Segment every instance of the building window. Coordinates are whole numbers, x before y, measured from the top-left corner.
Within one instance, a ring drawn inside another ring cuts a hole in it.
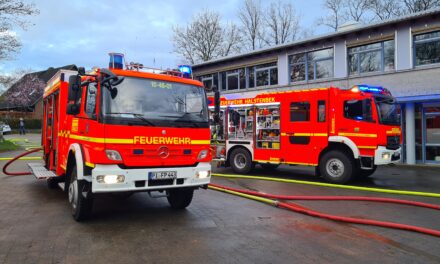
[[[278,83],[278,73],[277,64],[275,61],[274,63],[260,64],[262,65],[253,66],[248,68],[248,72],[249,80],[248,78],[249,88],[250,88],[262,86],[277,85]]]
[[[211,74],[198,77],[197,79],[202,82],[205,88],[210,89],[211,89],[211,87],[215,85],[216,86],[218,87],[218,74],[216,73],[212,74]]]
[[[219,73],[221,81],[221,86],[222,90],[235,90],[242,89],[246,88],[246,80],[245,69],[243,68],[241,69],[237,69]]]
[[[326,49],[304,53],[291,55],[289,56],[290,72],[290,82],[307,81],[333,77],[333,48]]]
[[[290,105],[290,121],[292,122],[296,122],[309,121],[310,119],[310,103],[308,102],[292,102]]]
[[[427,33],[416,35],[414,37],[414,52],[415,56],[414,58],[415,62],[415,66],[427,65],[432,64],[440,63],[440,31],[436,31],[434,32]]]
[[[394,70],[394,59],[395,49],[394,40],[390,40],[386,41],[380,42],[354,47],[348,49],[348,63],[349,75],[355,75],[372,72],[381,72]]]

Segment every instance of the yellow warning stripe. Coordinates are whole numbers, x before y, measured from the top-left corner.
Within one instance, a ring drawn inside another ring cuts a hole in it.
[[[360,137],[366,137],[377,138],[377,134],[373,134],[357,133],[338,133],[339,136],[343,136]]]
[[[316,166],[319,164],[311,163],[294,162],[284,162],[278,161],[278,162],[270,160],[255,160],[253,161],[263,163],[280,164],[288,164],[297,165],[312,166]]]
[[[95,166],[95,164],[89,162],[85,162],[85,164],[86,166],[94,168]]]
[[[76,134],[64,133],[59,133],[58,136],[74,139],[89,142],[97,143],[118,144],[134,144],[134,140],[132,139],[116,138],[98,138],[94,137],[82,136]],[[210,140],[191,140],[191,145],[208,145],[210,144]]]
[[[326,133],[281,133],[281,136],[313,136],[322,137],[326,137],[329,135]]]
[[[359,149],[375,149],[378,147],[376,146],[358,146]]]

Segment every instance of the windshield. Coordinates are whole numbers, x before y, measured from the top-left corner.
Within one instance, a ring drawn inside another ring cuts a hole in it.
[[[173,127],[208,127],[208,119],[205,90],[201,87],[191,85],[157,80],[126,77],[124,81],[116,86],[114,86],[112,91],[104,86],[103,91],[103,115],[106,123],[111,123],[135,125],[160,126]]]
[[[400,105],[396,103],[394,98],[388,97],[375,97],[375,101],[377,106],[379,121],[381,124],[390,125],[400,125],[401,111]]]

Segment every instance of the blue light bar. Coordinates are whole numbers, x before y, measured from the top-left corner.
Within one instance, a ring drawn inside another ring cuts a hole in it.
[[[383,87],[379,86],[360,85],[358,85],[358,88],[360,91],[367,92],[379,93],[383,91],[384,91]]]
[[[179,65],[178,67],[180,72],[184,74],[186,74],[190,75],[192,73],[192,69],[191,66],[187,65]]]

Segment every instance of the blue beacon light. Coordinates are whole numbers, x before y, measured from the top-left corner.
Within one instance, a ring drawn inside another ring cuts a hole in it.
[[[110,59],[109,64],[109,68],[116,69],[123,69],[124,63],[124,55],[121,53],[109,53]]]
[[[178,67],[179,71],[184,75],[182,76],[187,78],[191,77],[192,71],[192,70],[191,66],[187,65],[179,65]]]

